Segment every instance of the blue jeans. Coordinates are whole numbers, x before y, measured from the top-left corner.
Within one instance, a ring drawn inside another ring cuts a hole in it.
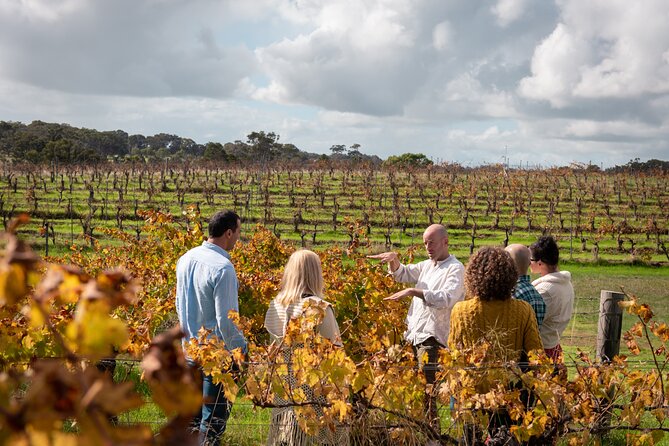
[[[221,384],[214,384],[211,376],[202,373],[204,402],[202,406],[201,412],[193,417],[192,426],[199,430],[199,445],[218,445],[226,427],[232,405],[225,397]]]

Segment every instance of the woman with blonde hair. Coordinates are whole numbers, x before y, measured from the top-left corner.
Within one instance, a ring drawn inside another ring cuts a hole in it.
[[[308,250],[298,250],[292,254],[285,268],[281,284],[281,289],[278,295],[270,303],[265,320],[265,327],[271,335],[271,340],[275,341],[283,338],[288,322],[302,315],[305,303],[309,300],[311,305],[318,306],[326,305],[325,314],[319,329],[320,334],[337,345],[341,345],[340,333],[331,304],[323,300],[324,290],[324,283],[320,259],[316,253]]]
[[[279,293],[270,303],[265,319],[265,327],[268,331],[273,343],[279,344],[283,338],[290,321],[299,318],[304,314],[307,307],[324,309],[323,319],[318,328],[319,334],[337,346],[341,346],[341,336],[331,303],[324,301],[324,283],[320,259],[314,252],[307,250],[298,250],[291,255],[285,268]],[[309,436],[300,429],[290,401],[277,396],[274,401],[278,407],[272,410],[272,417],[267,445],[291,445],[344,444],[348,443],[346,433],[342,428],[332,432],[326,429],[320,429],[317,435]],[[297,384],[292,368],[292,351],[290,347],[284,349],[284,355],[288,368],[287,383],[291,390],[288,394],[292,394]],[[322,396],[315,397],[311,388],[305,384],[300,387],[308,399],[320,403],[326,402]],[[319,404],[313,406],[317,414],[323,412]]]

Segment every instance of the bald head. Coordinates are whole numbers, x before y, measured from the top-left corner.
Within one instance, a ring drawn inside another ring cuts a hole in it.
[[[509,254],[514,262],[518,271],[519,276],[527,274],[530,263],[531,254],[529,249],[525,245],[519,244],[510,244],[505,249]]]
[[[426,229],[424,233],[424,237],[433,236],[435,236],[448,239],[447,229],[446,231],[446,227],[440,224],[432,224]]]
[[[427,253],[431,260],[435,262],[443,260],[449,256],[448,247],[448,236],[446,228],[442,225],[438,224],[433,224],[426,229],[423,235],[423,240]]]

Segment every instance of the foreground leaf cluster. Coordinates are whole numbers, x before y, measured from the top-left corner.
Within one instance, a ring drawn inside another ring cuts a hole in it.
[[[278,407],[277,400],[294,408],[300,428],[309,433],[345,426],[356,443],[421,444],[428,440],[454,445],[468,428],[485,440],[492,418],[503,413],[512,421],[509,429],[498,434],[508,438],[487,440],[549,444],[565,436],[571,444],[581,444],[614,430],[625,430],[630,443],[655,444],[667,429],[667,375],[669,326],[654,319],[651,308],[630,295],[623,305],[638,322],[624,336],[632,356],[648,349],[653,361],[646,369],[634,367],[624,355],[605,365],[583,353],[570,360],[571,369],[557,368],[542,354],[532,354],[524,365],[494,355],[499,346],[488,338],[469,352],[442,352],[436,384],[428,386],[417,371],[411,348],[401,342],[406,304],[386,304],[381,300],[399,287],[384,269],[367,261],[357,250],[366,243],[359,223],[350,221],[351,244],[347,250],[334,247],[320,253],[327,287],[326,299],[334,305],[342,332],[343,348],[319,336],[317,328],[325,312],[321,305],[307,306],[304,317],[291,321],[282,342],[270,345],[261,324],[269,301],[277,294],[282,269],[293,249],[260,226],[232,255],[240,281],[240,315],[231,314],[249,339],[248,355],[228,350],[205,332],[185,345],[189,355],[223,385],[228,400],[245,399],[260,407]],[[199,374],[186,363],[174,312],[174,266],[180,254],[202,242],[202,226],[197,211],[191,211],[182,229],[174,229],[173,217],[156,212],[145,213],[147,237],[139,240],[118,233],[122,247],[98,248],[91,254],[75,249],[67,264],[45,263],[14,235],[16,227],[10,225],[0,266],[0,443],[31,444],[185,444],[194,441],[186,432],[189,417],[201,404]],[[100,364],[116,355],[142,360],[143,377],[151,391],[149,401],[129,383],[115,382]],[[119,425],[117,416],[148,404],[157,404],[169,419],[156,437],[146,425]],[[424,407],[427,395],[434,395],[444,409],[455,403],[451,421],[444,420],[439,431],[425,418]]]

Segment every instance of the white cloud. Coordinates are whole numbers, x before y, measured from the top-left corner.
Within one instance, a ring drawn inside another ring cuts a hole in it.
[[[188,5],[180,1],[145,1],[117,0],[113,2],[91,2],[70,0],[55,2],[32,0],[19,3],[20,7],[6,8],[0,14],[0,76],[40,87],[76,93],[145,96],[180,95],[228,97],[236,90],[241,80],[255,71],[255,61],[252,52],[240,45],[224,47],[218,44],[215,37],[215,15],[193,22]]]
[[[565,0],[560,3],[563,9],[562,20],[547,39],[535,50],[532,60],[532,75],[523,79],[520,83],[519,91],[524,97],[549,101],[554,107],[566,107],[584,99],[619,98],[639,98],[647,94],[669,94],[669,61],[666,55],[669,50],[669,10],[665,0],[649,0],[631,3],[620,0],[600,0],[585,2],[577,0]]]
[[[432,40],[434,48],[439,51],[447,50],[451,44],[452,36],[453,31],[449,22],[447,21],[442,21],[435,26],[433,30],[433,36]]]
[[[496,16],[497,22],[500,26],[505,27],[517,20],[523,15],[526,7],[527,0],[498,0],[496,4],[491,9],[492,13]]]
[[[527,98],[548,100],[553,106],[559,108],[567,105],[574,85],[579,79],[578,67],[586,62],[590,56],[584,41],[571,34],[565,25],[559,24],[547,39],[542,42],[536,49],[532,61],[532,71],[533,75],[522,79],[519,88],[520,93]]]
[[[66,16],[75,13],[83,8],[85,0],[62,0],[58,1],[46,0],[32,0],[12,1],[11,0],[0,3],[0,14],[9,16],[12,15],[26,21],[46,25],[54,23]]]
[[[335,127],[354,127],[374,125],[375,121],[378,126],[378,123],[376,119],[367,115],[354,113],[324,111],[319,113],[319,119],[324,125]]]
[[[284,140],[306,150],[326,152],[332,144],[361,143],[364,151],[382,156],[412,151],[443,159],[498,160],[506,145],[510,158],[540,152],[536,160],[588,160],[600,156],[611,162],[623,162],[640,155],[669,153],[669,12],[665,0],[558,0],[549,3],[524,0],[456,0],[445,2],[422,0],[260,0],[245,2],[210,0],[116,0],[112,2],[79,0],[0,0],[0,119],[28,121],[39,119],[102,129],[121,128],[132,133],[175,132],[199,141],[243,139],[252,130],[277,131]]]

